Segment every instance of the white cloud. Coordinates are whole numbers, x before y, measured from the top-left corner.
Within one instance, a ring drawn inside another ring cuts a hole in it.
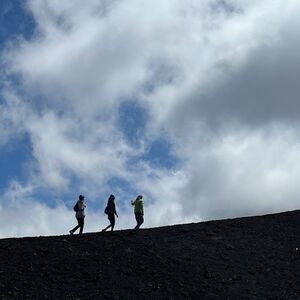
[[[182,149],[188,161],[185,168],[187,179],[185,185],[179,193],[185,199],[186,203],[184,214],[190,215],[196,211],[198,215],[208,219],[230,217],[263,213],[270,213],[276,211],[296,209],[298,204],[299,192],[297,187],[300,174],[300,170],[298,166],[300,144],[297,130],[276,126],[272,128],[252,132],[236,130],[235,134],[228,133],[208,144],[198,143],[198,148],[195,143]],[[197,147],[197,152],[192,147]]]
[[[72,187],[72,178],[77,178],[84,189],[94,194],[100,189],[107,190],[107,181],[114,177],[124,178],[138,192],[144,193],[148,202],[147,225],[154,225],[282,210],[296,208],[298,195],[296,182],[300,179],[298,164],[299,137],[297,133],[299,109],[298,105],[300,65],[298,51],[300,39],[298,34],[300,5],[297,0],[285,1],[178,1],[91,1],[87,3],[79,1],[28,1],[28,7],[37,22],[37,29],[33,38],[28,41],[20,40],[1,54],[7,72],[21,77],[22,86],[5,94],[6,104],[1,104],[0,121],[0,141],[3,145],[16,134],[28,133],[32,145],[34,160],[28,184],[39,184],[62,192]],[[142,143],[137,146],[127,141],[118,125],[118,110],[121,104],[129,99],[137,102],[150,114],[145,131],[141,133]],[[139,157],[151,142],[162,133],[170,140],[173,152],[178,156],[179,162],[174,172],[153,166]],[[59,212],[66,216],[68,212],[62,205],[52,209],[36,202],[31,203],[46,216]],[[128,216],[130,209],[123,211]]]
[[[65,177],[66,174],[81,177],[83,181],[85,177],[94,183],[97,181],[103,181],[111,176],[125,176],[126,174],[124,167],[126,160],[133,152],[131,149],[109,122],[88,122],[68,116],[58,117],[54,112],[47,112],[40,117],[32,120],[28,125],[30,133],[32,137],[33,150],[44,179],[50,186],[58,188],[68,188],[68,177]]]
[[[28,114],[28,109],[11,90],[7,89],[3,89],[2,93],[3,101],[0,102],[0,147],[13,140],[23,134],[25,133],[23,125],[25,119]]]

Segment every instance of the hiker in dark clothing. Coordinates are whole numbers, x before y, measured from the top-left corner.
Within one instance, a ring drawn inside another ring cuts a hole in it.
[[[144,220],[144,212],[143,208],[144,204],[143,197],[142,195],[138,195],[135,201],[131,201],[131,203],[134,207],[134,211],[137,224],[135,228],[135,229],[139,229],[142,224],[143,224]]]
[[[72,235],[79,227],[80,229],[79,234],[82,234],[83,232],[84,225],[85,211],[86,206],[84,202],[84,196],[80,195],[79,194],[79,199],[74,207],[75,212],[76,210],[76,216],[75,214],[78,224],[77,226],[76,226],[71,230],[68,232]]]
[[[104,212],[108,215],[108,220],[110,221],[110,225],[109,225],[101,231],[103,232],[105,231],[109,228],[111,228],[111,231],[113,231],[115,224],[115,214],[118,218],[118,215],[116,211],[115,202],[115,196],[111,194],[108,200],[107,205]]]

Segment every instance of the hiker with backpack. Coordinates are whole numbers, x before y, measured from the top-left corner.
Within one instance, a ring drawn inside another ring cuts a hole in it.
[[[134,207],[134,212],[137,224],[134,229],[139,229],[142,224],[143,224],[144,220],[144,212],[143,208],[144,204],[143,197],[142,195],[138,195],[135,201],[131,201],[131,203]]]
[[[109,228],[111,228],[111,231],[113,231],[115,224],[115,214],[118,218],[118,215],[116,211],[115,202],[115,197],[112,193],[108,199],[107,205],[104,211],[104,213],[108,215],[108,220],[110,221],[110,225],[109,225],[101,231],[103,232],[105,231]]]
[[[80,228],[79,234],[82,234],[83,232],[84,225],[85,211],[86,206],[84,202],[84,196],[80,195],[79,196],[79,200],[78,200],[73,208],[76,213],[75,215],[78,223],[78,225],[73,228],[73,229],[68,232],[72,235],[73,235],[75,231],[79,228]]]

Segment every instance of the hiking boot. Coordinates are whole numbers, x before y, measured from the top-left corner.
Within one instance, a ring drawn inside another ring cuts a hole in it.
[[[70,235],[73,235],[74,232],[71,230],[69,231]]]

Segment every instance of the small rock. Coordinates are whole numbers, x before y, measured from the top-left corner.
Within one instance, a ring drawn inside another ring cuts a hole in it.
[[[253,269],[249,269],[248,272],[249,274],[254,275],[256,274],[256,271],[252,268]]]
[[[224,255],[220,255],[222,256],[220,258],[225,261],[228,261],[229,259],[229,257]]]
[[[206,279],[210,279],[214,277],[212,273],[208,271],[205,271],[204,276]]]
[[[239,281],[242,280],[242,277],[239,275],[235,275],[231,278],[235,281]]]
[[[189,296],[188,292],[184,291],[180,291],[180,293],[184,296],[188,298]]]
[[[211,232],[206,233],[207,236],[214,236],[215,234]]]
[[[234,246],[230,244],[227,244],[226,247],[227,250],[233,250],[234,248]]]
[[[178,281],[178,285],[181,287],[185,286],[184,285],[181,281]]]

